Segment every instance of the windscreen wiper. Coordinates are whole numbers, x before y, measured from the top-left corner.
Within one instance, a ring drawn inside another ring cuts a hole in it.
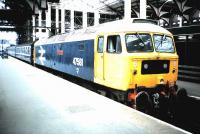
[[[143,45],[139,44],[142,48],[143,46],[144,48],[145,44],[140,35],[141,34],[136,33],[137,36],[136,37],[141,41]]]
[[[161,40],[161,44],[160,44],[162,48],[163,39],[164,41],[166,39],[166,35],[164,33]]]
[[[159,45],[156,47],[156,51],[161,45],[162,48],[163,40],[167,39],[166,38],[166,35],[164,34],[163,34]]]

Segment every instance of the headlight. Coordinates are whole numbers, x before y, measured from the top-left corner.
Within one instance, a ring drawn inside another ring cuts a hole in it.
[[[144,69],[148,69],[148,64],[144,64]]]
[[[167,64],[163,64],[163,68],[166,69],[167,69],[168,65]]]

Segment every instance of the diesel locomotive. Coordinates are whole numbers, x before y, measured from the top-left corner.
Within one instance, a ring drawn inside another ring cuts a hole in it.
[[[154,105],[159,105],[159,96],[162,95],[167,96],[175,91],[170,89],[176,87],[176,84],[178,72],[178,56],[176,52],[173,36],[169,31],[159,26],[146,21],[142,21],[139,19],[133,19],[131,20],[121,20],[102,24],[84,29],[73,31],[69,33],[53,36],[46,39],[43,39],[31,44],[21,46],[17,46],[8,48],[8,53],[13,56],[34,64],[42,66],[81,78],[107,87],[118,100],[124,102],[130,102],[134,104],[140,92],[145,92],[152,101]]]

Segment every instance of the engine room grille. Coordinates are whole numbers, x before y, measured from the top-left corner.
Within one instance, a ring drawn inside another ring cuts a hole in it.
[[[169,73],[169,62],[170,64],[169,60],[145,60],[147,61],[142,61],[142,65],[141,74],[158,74]]]

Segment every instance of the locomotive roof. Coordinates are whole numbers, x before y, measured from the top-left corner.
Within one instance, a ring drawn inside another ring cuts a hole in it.
[[[85,29],[75,30],[69,33],[62,34],[53,36],[49,38],[45,39],[42,39],[36,42],[35,45],[40,45],[56,43],[68,42],[75,41],[87,40],[94,39],[96,34],[97,35],[100,34],[100,35],[108,33],[113,34],[111,33],[130,32],[149,32],[158,33],[171,34],[169,31],[157,25],[149,23],[133,23],[133,19],[129,20],[120,20],[106,23],[95,26],[89,27]]]

